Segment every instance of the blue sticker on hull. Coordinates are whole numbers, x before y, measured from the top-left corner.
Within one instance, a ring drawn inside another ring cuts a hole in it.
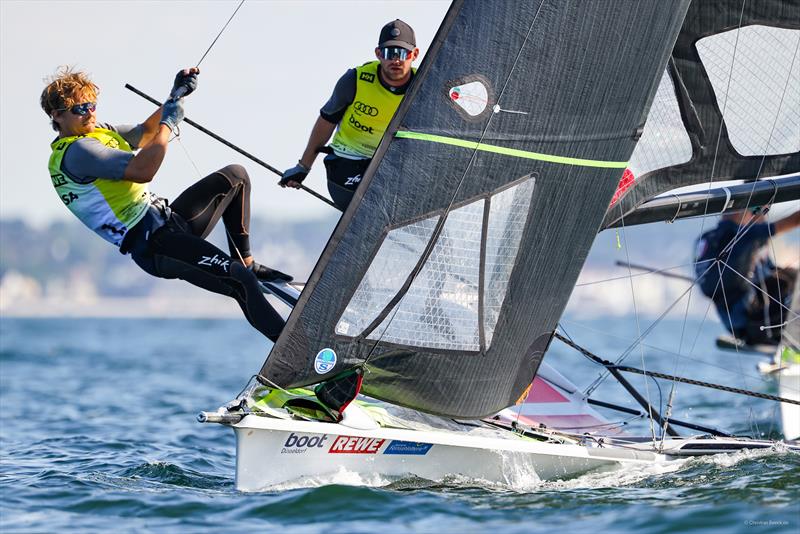
[[[393,440],[386,448],[382,454],[401,455],[426,455],[433,445],[429,443],[423,443]]]

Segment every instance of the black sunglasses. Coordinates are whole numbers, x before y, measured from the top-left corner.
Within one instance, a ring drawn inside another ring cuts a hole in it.
[[[86,103],[77,104],[69,108],[61,108],[54,111],[64,111],[69,110],[72,114],[80,116],[84,116],[90,112],[94,112],[97,106],[96,102],[84,102]]]
[[[399,59],[405,61],[410,53],[407,49],[400,47],[384,47],[380,49],[382,59],[389,60]]]

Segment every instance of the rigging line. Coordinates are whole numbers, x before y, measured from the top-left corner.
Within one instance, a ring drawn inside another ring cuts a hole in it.
[[[447,207],[444,211],[433,231],[430,239],[419,261],[401,290],[405,292],[394,305],[393,312],[388,317],[388,321],[375,342],[361,365],[365,368],[386,333],[397,315],[411,285],[422,270],[444,228],[444,225],[460,191],[465,179],[477,156],[479,148],[486,135],[493,119],[494,114],[490,114],[482,131],[477,144],[473,151]],[[525,37],[519,49],[502,88],[498,94],[497,101],[499,103],[512,76],[523,50],[527,43],[540,12],[547,0],[542,0],[534,15]],[[379,327],[382,321],[372,329]],[[387,307],[393,305],[391,300]],[[483,328],[483,324],[478,327]]]
[[[241,264],[246,266],[244,259],[240,251],[236,245],[227,227],[223,223],[229,246],[233,247],[233,248],[237,255]],[[187,158],[191,163],[199,178],[203,178],[202,174],[191,155],[186,147],[182,142],[178,136],[178,143],[181,147]]]
[[[696,284],[699,279],[710,271],[714,264],[713,263],[680,295],[676,298],[674,302],[667,307],[664,312],[656,318],[650,326],[646,329],[644,333],[631,343],[628,347],[617,359],[614,363],[619,363],[625,359],[657,325],[661,322],[686,294],[690,292]],[[609,372],[605,372],[588,387],[586,394],[590,394],[609,376]]]
[[[206,51],[197,63],[195,67],[199,67],[202,62],[220,37],[229,24],[243,4],[245,0],[241,0],[241,1],[235,10],[213,41]]]
[[[716,168],[716,164],[718,157],[721,138],[728,101],[730,94],[730,89],[737,52],[739,38],[741,30],[746,0],[742,0],[741,7],[734,44],[733,54],[731,60],[731,64],[728,76],[724,102],[720,114],[720,123],[718,128],[718,132],[710,174],[710,179],[707,192],[711,190],[711,186],[714,181],[714,175]],[[708,213],[709,200],[707,196],[703,213],[704,217],[701,223],[701,236],[704,228],[705,217]]]
[[[683,341],[687,326],[689,310],[691,305],[692,293],[690,292],[687,297],[687,301],[682,322],[681,333],[678,345],[678,352],[675,356],[673,370],[672,374],[677,375],[680,368],[680,364],[682,356]],[[659,446],[659,450],[663,451],[664,443],[667,432],[666,432],[672,412],[673,406],[673,402],[677,393],[677,382],[672,381],[669,396],[667,402],[666,413],[664,413],[664,425],[661,431],[661,442]]]
[[[697,262],[692,262],[680,265],[668,267],[661,269],[653,269],[641,265],[626,263],[618,260],[615,264],[622,267],[628,266],[637,269],[645,270],[646,272],[636,274],[632,274],[628,276],[620,276],[580,283],[574,285],[574,287],[579,287],[595,285],[620,280],[626,280],[632,277],[639,277],[654,274],[658,274],[666,277],[679,279],[689,282],[694,282],[694,278],[678,274],[670,273],[668,271],[682,268],[694,265],[714,261],[710,259]]]
[[[773,324],[771,316],[769,314],[769,302],[764,302],[765,325],[760,325],[760,331],[763,331],[776,328],[781,328],[786,325],[788,321],[785,319],[783,307],[778,306],[778,311],[779,315],[777,324]],[[782,295],[782,291],[779,274],[780,273],[779,268],[773,260],[775,275],[775,283],[778,301],[782,303],[784,302],[784,296]],[[767,295],[766,281],[765,279],[763,289]],[[774,257],[774,245],[771,244],[772,252]]]
[[[720,263],[725,263],[720,260],[716,262],[719,274],[719,286],[722,290],[723,300],[725,306],[727,318],[728,318],[729,331],[733,334],[734,330],[732,323],[732,316],[730,312],[730,307],[728,303],[727,294],[725,290],[724,283],[720,266]],[[752,433],[757,431],[753,415],[752,404],[748,408],[748,417],[747,421]],[[740,371],[743,375],[741,356],[738,345],[736,347],[736,361]],[[745,380],[745,386],[749,388],[749,387],[746,377]]]
[[[725,266],[738,276],[744,280],[758,291],[764,293],[767,298],[782,308],[782,309],[796,317],[800,316],[795,312],[781,302],[777,300],[759,287],[746,277],[731,267],[723,261],[721,261]]]
[[[625,244],[624,248],[626,256],[626,261],[628,265],[628,276],[637,330],[637,336],[641,339],[641,328],[632,274],[628,244],[626,234],[626,229],[624,219],[624,213],[620,203],[621,225],[623,240]],[[649,382],[645,379],[645,389],[649,419],[649,424],[654,448],[656,444],[656,437],[654,419],[651,406],[652,406],[650,397]],[[639,344],[640,354],[641,366],[646,369],[645,364],[645,356],[644,347]],[[659,414],[661,411],[661,406],[659,406]]]
[[[193,167],[198,177],[198,178],[202,178],[201,172],[193,159],[190,155],[188,150],[179,137],[177,137],[178,143],[181,148]]]
[[[619,371],[628,372],[662,379],[671,380],[707,388],[773,401],[790,404],[800,405],[800,400],[792,399],[744,389],[708,382],[652,371],[647,371],[633,367],[616,365],[612,362],[603,359],[584,348],[570,341],[556,332],[555,337],[569,346],[578,351],[597,363],[606,367],[615,369]]]
[[[772,258],[771,260],[774,266],[776,286],[778,294],[778,299],[782,304],[783,300],[779,275],[779,267],[777,264],[777,254],[775,253],[775,249],[772,232],[772,228],[769,224],[767,227],[769,234],[769,248],[771,252]],[[784,320],[783,308],[779,306],[779,328],[785,325],[788,321]],[[795,51],[795,57],[797,53],[797,48],[800,48],[800,38],[798,38],[798,46]],[[770,326],[765,328],[773,328],[769,320],[764,322],[770,323]],[[765,305],[765,314],[768,314],[767,309],[767,305]],[[760,330],[766,330],[763,325]],[[796,279],[794,283],[798,283]],[[763,163],[763,157],[762,159],[762,165]]]
[[[789,87],[789,83],[791,79],[791,74],[800,49],[800,38],[799,36],[792,60],[787,73],[787,78],[775,116],[767,141],[759,166],[756,176],[756,181],[759,179],[767,154],[778,119],[784,100],[787,91]]]
[[[665,354],[667,356],[676,356],[680,358],[694,363],[698,365],[709,367],[724,372],[738,375],[738,373],[727,367],[707,362],[706,360],[686,354],[679,354],[655,345],[642,344],[647,348],[657,352]],[[627,341],[627,338],[610,334],[604,331],[585,326],[578,323],[567,322],[570,324],[586,330],[593,333],[610,338]],[[763,376],[758,376],[751,374],[747,374],[748,378],[768,384],[772,384],[772,380]],[[559,323],[559,327],[570,340],[575,341],[567,332],[562,323]],[[757,354],[754,357],[762,358],[763,354]]]

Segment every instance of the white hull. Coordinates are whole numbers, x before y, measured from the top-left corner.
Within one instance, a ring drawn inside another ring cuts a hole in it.
[[[525,482],[571,478],[592,470],[616,468],[623,465],[656,463],[665,460],[664,456],[647,451],[612,447],[601,448],[570,444],[541,442],[504,432],[512,438],[471,436],[449,431],[425,431],[393,428],[357,429],[338,424],[280,419],[249,415],[233,426],[237,441],[236,486],[239,491],[256,491],[282,484],[331,477],[343,472],[359,475],[362,481],[379,476],[382,480],[414,476],[436,481],[452,477],[463,477],[504,484],[514,484],[523,476]]]
[[[783,345],[775,353],[774,358],[768,362],[759,362],[758,369],[762,374],[769,375],[776,378],[778,382],[778,396],[791,400],[800,401],[800,364],[786,361],[782,359]],[[780,403],[781,413],[781,429],[785,440],[795,440],[800,439],[800,405],[785,403]]]
[[[779,386],[779,396],[793,400],[800,401],[800,364],[791,364],[786,366],[777,373]],[[795,404],[781,403],[781,410],[782,430],[785,439],[790,440],[800,439],[800,405]]]

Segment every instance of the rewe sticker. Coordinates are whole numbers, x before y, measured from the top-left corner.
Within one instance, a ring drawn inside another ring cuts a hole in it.
[[[375,438],[356,437],[346,436],[338,436],[332,443],[328,452],[333,453],[358,454],[376,454],[385,441],[385,439]]]

